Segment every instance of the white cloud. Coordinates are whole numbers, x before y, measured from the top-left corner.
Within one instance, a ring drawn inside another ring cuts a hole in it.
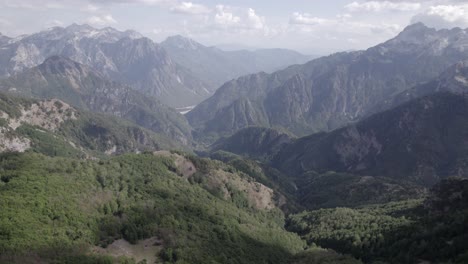
[[[290,18],[289,22],[292,27],[292,30],[298,30],[304,32],[335,32],[335,34],[340,34],[344,33],[373,35],[376,34],[396,34],[401,28],[398,24],[383,23],[382,22],[376,23],[364,22],[357,20],[352,20],[352,16],[348,14],[338,15],[334,19],[322,18],[313,16],[307,13],[301,13],[295,12]]]
[[[195,4],[191,2],[183,2],[178,4],[170,9],[172,12],[184,14],[197,15],[207,14],[211,12],[212,11],[208,8],[204,6],[199,4]]]
[[[117,21],[109,14],[101,16],[93,16],[89,18],[88,18],[86,22],[92,25],[97,26],[104,26],[108,25],[117,24]]]
[[[93,4],[89,4],[87,5],[83,8],[82,9],[83,11],[92,13],[95,12],[99,11],[101,8],[98,6]]]
[[[250,8],[249,8],[247,12],[247,25],[249,28],[256,29],[261,29],[265,27],[265,18],[257,15],[254,9]]]
[[[222,5],[217,5],[213,19],[213,26],[220,29],[241,31],[246,30],[268,30],[268,27],[266,26],[265,17],[258,15],[254,9],[250,8],[235,8]]]
[[[356,1],[346,5],[345,8],[351,12],[371,12],[394,11],[412,11],[419,10],[422,5],[416,2],[399,2],[383,1],[379,1],[357,2]]]
[[[463,4],[461,5],[440,5],[432,6],[428,7],[425,11],[417,15],[412,18],[412,22],[422,22],[427,25],[432,27],[441,28],[446,28],[461,27],[465,28],[468,27],[468,4]]]
[[[217,5],[216,8],[216,13],[214,17],[214,22],[217,26],[224,27],[235,27],[239,26],[241,22],[241,18],[228,11],[226,7],[222,5]]]
[[[64,23],[62,21],[58,20],[50,20],[52,21],[48,21],[46,24],[46,27],[63,27],[64,25]]]
[[[110,4],[138,4],[155,5],[167,3],[172,3],[176,1],[172,0],[79,0],[82,1],[88,1],[92,3],[100,3],[105,4],[103,3]]]
[[[322,25],[333,22],[332,20],[316,17],[315,17],[307,13],[303,13],[295,12],[290,18],[289,22],[291,23],[289,24],[306,25]]]

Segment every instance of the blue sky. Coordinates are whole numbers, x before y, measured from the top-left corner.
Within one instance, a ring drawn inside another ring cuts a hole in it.
[[[345,50],[364,49],[386,40],[394,36],[410,23],[421,22],[435,28],[468,27],[468,0],[430,0],[426,1],[404,0],[330,0],[326,1],[310,0],[282,0],[274,1],[258,0],[254,1],[240,0],[223,1],[219,0],[40,0],[0,0],[0,32],[6,35],[13,36],[30,33],[56,26],[66,26],[72,23],[89,24],[98,28],[109,26],[122,30],[134,29],[158,42],[164,40],[167,36],[179,34],[190,37],[206,45],[229,44],[236,44],[240,46],[264,48],[288,48],[311,54],[323,54]]]

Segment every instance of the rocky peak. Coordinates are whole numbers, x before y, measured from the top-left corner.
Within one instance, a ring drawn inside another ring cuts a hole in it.
[[[438,38],[441,32],[433,28],[430,28],[423,24],[424,23],[419,22],[408,26],[399,34],[392,40],[389,42],[407,43],[419,45],[426,44]]]
[[[192,39],[179,35],[174,35],[176,36],[171,36],[166,39],[163,43],[160,43],[163,45],[170,46],[174,48],[182,49],[187,50],[197,50],[201,48],[205,48],[206,47],[197,42]]]
[[[98,29],[86,24],[81,25],[77,24],[73,24],[65,28],[61,27],[56,27],[28,36],[28,39],[32,41],[48,39],[60,40],[70,42],[68,43],[79,41],[86,38],[90,39],[94,39],[103,42],[109,42],[107,43],[115,42],[123,38],[127,38],[136,39],[143,37],[142,35],[134,31],[130,30],[123,32],[113,28],[109,27]]]
[[[83,24],[81,25],[74,23],[65,28],[64,29],[69,32],[73,32],[88,31],[93,30],[95,29],[87,24]]]
[[[383,44],[376,47],[382,47],[400,50],[406,50],[408,46],[424,48],[425,52],[429,52],[431,54],[437,54],[441,55],[442,51],[449,47],[455,48],[462,52],[468,48],[468,31],[460,28],[444,29],[437,30],[426,26],[422,23],[416,23],[405,28],[399,35]],[[414,52],[413,48],[408,51]]]
[[[10,37],[3,35],[1,32],[0,34],[0,45],[3,45],[8,43],[11,39],[12,38],[8,38]]]

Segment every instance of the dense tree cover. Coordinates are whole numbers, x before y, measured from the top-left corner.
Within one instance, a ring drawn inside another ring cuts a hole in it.
[[[444,206],[447,210],[442,213],[438,213],[428,206],[428,201],[433,201],[436,195],[433,191],[430,196],[423,204],[423,200],[411,200],[351,209],[351,208],[322,209],[298,214],[290,216],[288,220],[288,229],[298,233],[311,244],[316,244],[323,247],[331,248],[343,253],[349,253],[365,261],[383,261],[393,263],[415,263],[421,260],[462,263],[466,263],[468,259],[468,246],[466,242],[468,238],[468,212],[467,207],[448,210],[453,202],[446,200]],[[456,196],[466,197],[467,193],[455,193]],[[439,207],[443,200],[439,196],[436,200]]]
[[[23,154],[3,154],[0,158],[0,206],[2,213],[0,217],[0,260],[8,262],[22,257],[67,263],[110,263],[108,258],[87,255],[87,249],[92,245],[106,246],[117,239],[123,238],[133,243],[140,239],[156,236],[162,239],[164,248],[159,254],[161,260],[170,263],[288,263],[306,244],[296,235],[283,229],[284,217],[280,210],[259,210],[244,204],[220,198],[205,189],[195,181],[189,181],[175,173],[174,163],[170,158],[151,154],[125,155],[106,160],[96,161],[44,156],[39,154],[28,153]],[[210,161],[197,159],[197,165],[204,164],[205,170],[209,169]],[[125,263],[131,260],[121,259],[120,262]]]
[[[423,197],[427,194],[425,188],[419,187],[415,184],[403,181],[399,181],[385,177],[362,176],[346,173],[342,173],[330,171],[325,173],[318,173],[311,171],[296,178],[295,181],[298,187],[297,194],[298,203],[309,209],[331,208],[338,207],[353,207],[370,204],[376,204],[409,199],[418,199]]]

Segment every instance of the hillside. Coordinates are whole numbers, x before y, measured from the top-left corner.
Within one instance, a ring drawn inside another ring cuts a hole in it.
[[[467,177],[467,167],[466,158],[468,149],[465,140],[468,130],[468,100],[465,96],[448,93],[438,93],[410,101],[394,109],[377,114],[355,124],[327,133],[320,133],[299,139],[287,146],[271,162],[284,172],[293,175],[300,175],[305,172],[310,171],[324,172],[329,171],[347,172],[362,175],[386,176],[396,180],[403,180],[413,182],[425,186],[430,186],[449,176],[456,176]]]
[[[116,82],[109,81],[101,74],[86,66],[60,56],[52,56],[40,65],[16,74],[5,80],[0,80],[0,89],[23,96],[43,99],[58,98],[78,108],[90,111],[110,114],[130,121],[173,139],[176,143],[188,145],[191,143],[191,129],[185,118],[172,109],[164,105],[154,98],[136,91],[129,87]]]
[[[122,239],[138,246],[145,241],[156,241],[154,247],[149,247],[155,259],[169,263],[301,263],[305,259],[320,259],[334,263],[360,263],[327,250],[303,251],[304,243],[298,236],[283,229],[284,215],[276,207],[271,189],[252,181],[247,174],[230,172],[230,167],[217,162],[165,152],[152,154],[127,155],[99,161],[51,158],[36,154],[10,154],[1,156],[0,206],[3,212],[0,217],[0,261],[28,263],[45,262],[88,263],[133,263],[137,260],[142,260],[141,255],[133,255],[126,251],[120,251],[120,256],[106,256],[106,246],[109,250],[118,245],[130,248]]]
[[[260,160],[268,161],[283,147],[292,141],[292,139],[289,135],[273,129],[257,127],[249,127],[239,131],[230,137],[226,138],[222,138],[215,142],[210,148],[210,152],[215,152],[220,150],[230,152],[247,157]]]
[[[422,262],[445,263],[465,263],[468,259],[468,248],[465,242],[467,236],[466,225],[467,216],[466,203],[468,181],[464,179],[448,179],[434,186],[426,200],[411,200],[352,209],[348,208],[324,209],[293,215],[288,220],[288,229],[297,232],[310,243],[332,248],[343,253],[350,253],[368,263],[372,263],[380,261],[384,263],[417,263]]]
[[[383,101],[370,111],[370,113],[376,113],[393,108],[406,102],[428,95],[440,92],[449,92],[457,94],[466,94],[468,91],[468,61],[460,61],[447,69],[435,79],[423,84],[418,85],[412,88],[391,97]]]
[[[213,138],[231,135],[240,129],[250,126],[259,126],[288,129],[298,137],[321,131],[329,131],[359,120],[371,113],[373,109],[384,101],[421,83],[430,81],[438,76],[453,64],[468,58],[466,46],[467,38],[466,30],[456,28],[449,30],[436,30],[419,23],[408,27],[393,39],[363,51],[339,53],[313,60],[303,65],[296,65],[270,74],[262,73],[241,77],[225,84],[212,96],[187,114],[189,121],[203,137]]]
[[[22,152],[29,151],[42,153],[49,156],[84,157],[92,157],[131,152],[137,152],[162,149],[183,149],[183,146],[175,143],[168,138],[123,120],[114,117],[77,110],[69,105],[56,99],[39,101],[39,100],[24,99],[5,94],[0,94],[0,152]]]

